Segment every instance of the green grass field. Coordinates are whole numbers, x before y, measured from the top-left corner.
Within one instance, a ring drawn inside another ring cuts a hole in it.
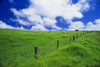
[[[87,33],[87,31],[58,31],[54,32],[40,31],[24,31],[20,30],[4,29],[0,29],[0,67],[100,67],[100,32],[98,31],[99,32],[94,31],[93,33]],[[80,37],[74,41],[70,43],[69,42],[69,38],[73,36],[74,35],[84,33],[82,32],[86,33],[81,37]],[[36,44],[38,47],[38,56],[37,54],[38,59],[35,59],[34,56],[35,56],[34,47]],[[59,47],[57,50],[57,40],[59,40]]]

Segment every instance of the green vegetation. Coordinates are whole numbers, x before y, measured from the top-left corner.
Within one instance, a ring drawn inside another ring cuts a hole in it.
[[[84,32],[82,31],[58,31],[54,32],[36,31],[26,31],[18,30],[4,29],[0,29],[0,67],[99,67],[100,65],[100,32],[96,32],[86,34],[84,36],[80,37],[76,40],[73,42],[69,43],[69,38],[74,35],[83,33]],[[38,51],[38,59],[35,59],[34,57],[35,55],[34,50],[34,46],[37,45],[39,50]],[[57,40],[59,40],[59,49],[57,49]],[[87,31],[84,31],[85,34],[86,32]]]

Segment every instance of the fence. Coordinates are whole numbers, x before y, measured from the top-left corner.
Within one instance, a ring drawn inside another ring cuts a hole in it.
[[[74,35],[70,37],[69,38],[69,45],[72,41],[73,42],[80,37],[84,36],[86,34],[94,32],[92,31],[88,31],[86,32],[82,32],[84,33]],[[37,57],[38,51],[38,46],[36,46],[34,47],[35,51],[35,59],[39,58]],[[57,40],[57,48],[59,48],[59,40]]]

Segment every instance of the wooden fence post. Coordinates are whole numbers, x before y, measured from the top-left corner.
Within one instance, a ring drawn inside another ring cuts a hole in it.
[[[81,35],[82,37],[82,32]]]
[[[75,36],[73,36],[73,41],[75,41]]]
[[[35,59],[37,59],[38,49],[38,47],[37,46],[33,47],[35,48]]]
[[[88,35],[88,30],[87,33]]]
[[[76,39],[78,39],[78,34],[76,34]]]
[[[59,46],[59,40],[57,40],[57,49]]]
[[[71,36],[69,39],[69,43],[71,43]]]
[[[82,33],[81,32],[80,37],[82,37]]]

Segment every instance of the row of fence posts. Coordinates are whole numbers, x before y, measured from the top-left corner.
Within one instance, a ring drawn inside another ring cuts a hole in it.
[[[38,50],[38,46],[36,46],[34,47],[35,51],[35,59],[37,59]],[[85,33],[84,32],[80,34],[81,35],[76,34],[76,39],[78,39],[78,38],[83,36]],[[75,36],[73,36],[73,40],[70,36],[69,40],[69,44],[73,41],[75,41]],[[57,48],[59,48],[59,40],[57,40]],[[92,31],[87,31],[86,34],[94,32]]]

